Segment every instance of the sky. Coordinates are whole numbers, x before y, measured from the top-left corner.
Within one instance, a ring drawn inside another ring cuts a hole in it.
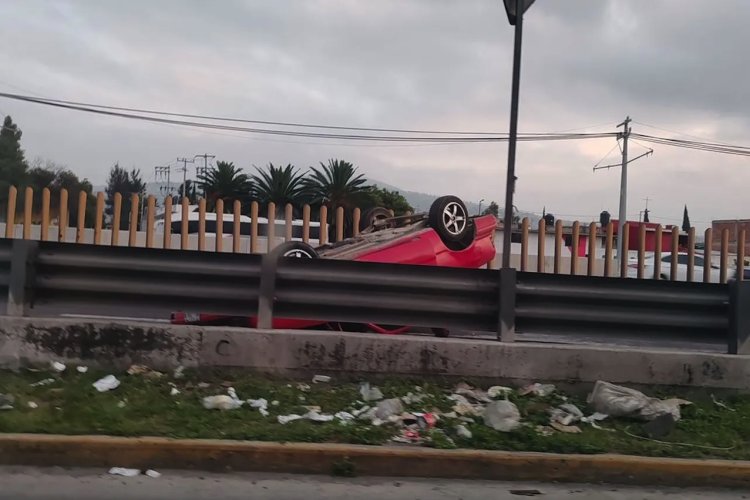
[[[251,119],[362,127],[507,132],[509,117],[513,35],[500,0],[225,0],[210,2],[199,0],[75,0],[5,0],[0,3],[0,91],[120,106]],[[750,145],[750,66],[743,55],[750,44],[750,3],[745,0],[538,0],[527,12],[524,25],[519,128],[520,132],[611,132],[629,114],[634,132]],[[407,190],[460,196],[468,200],[495,200],[503,207],[507,158],[506,143],[420,145],[353,143],[337,139],[286,138],[201,130],[107,117],[0,99],[0,114],[10,114],[23,131],[22,144],[29,159],[39,157],[65,166],[101,185],[113,163],[140,168],[147,180],[153,180],[153,166],[175,164],[175,158],[207,153],[252,171],[254,166],[291,163],[303,169],[332,157],[352,161],[366,176]],[[648,198],[652,221],[680,225],[685,203],[695,226],[704,227],[713,219],[749,218],[750,158],[654,145],[654,154],[629,166],[628,218],[636,221]],[[593,165],[619,162],[619,152],[614,137],[583,141],[518,143],[516,204],[522,211],[549,212],[567,219],[595,220],[602,210],[618,213],[620,168],[592,172]],[[646,151],[646,146],[630,141],[631,158]]]

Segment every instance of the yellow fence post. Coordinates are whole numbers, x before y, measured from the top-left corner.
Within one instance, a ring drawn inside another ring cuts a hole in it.
[[[336,210],[336,241],[338,242],[344,240],[344,208],[340,205]]]
[[[234,200],[233,205],[233,253],[240,253],[241,235],[241,202],[238,200]]]
[[[17,189],[14,185],[9,187],[8,199],[5,235],[6,238],[13,238],[14,234],[14,229],[16,213],[17,195]]]
[[[79,193],[79,197],[77,211],[77,229],[76,242],[80,244],[85,242],[85,224],[86,210],[88,199],[88,195],[83,189]]]
[[[103,224],[103,220],[105,200],[104,193],[98,191],[96,198],[95,216],[94,227],[94,244],[97,245],[101,244],[101,237]]]
[[[128,246],[132,247],[136,246],[137,240],[138,222],[139,218],[140,196],[136,193],[131,194],[131,205],[129,225],[129,231]]]
[[[27,186],[25,190],[24,203],[24,209],[23,232],[23,239],[27,240],[31,238],[32,214],[33,210],[33,197],[34,195],[33,188]]]
[[[353,223],[352,234],[354,237],[358,236],[360,232],[361,215],[361,211],[358,207],[353,210]]]
[[[114,194],[113,211],[112,223],[111,236],[111,245],[116,247],[119,243],[119,236],[121,217],[122,200],[122,196],[119,192]]]
[[[206,209],[207,203],[204,197],[199,200],[199,207],[198,230],[198,251],[205,251],[206,227]]]
[[[216,222],[216,227],[215,252],[223,252],[223,223],[224,203],[222,199],[217,199],[215,204]]]
[[[257,201],[253,201],[251,204],[251,232],[250,253],[258,253],[258,225],[259,205]]]
[[[545,273],[545,264],[546,224],[545,220],[541,218],[538,223],[537,268],[537,272],[541,273]]]
[[[63,242],[66,240],[67,225],[68,219],[68,191],[65,189],[61,189],[60,194],[59,216],[58,231],[58,241]]]
[[[327,206],[323,205],[320,209],[320,228],[319,243],[321,246],[327,244],[328,238],[328,221],[327,223],[328,211]]]
[[[42,209],[41,236],[41,241],[47,241],[49,238],[50,210],[50,190],[45,187],[42,192]]]
[[[155,216],[156,200],[153,195],[149,195],[147,199],[147,216],[146,239],[146,247],[151,249],[154,245],[154,234]]]
[[[309,204],[304,204],[303,209],[303,232],[302,239],[304,243],[309,243],[310,235],[310,228],[311,208]]]
[[[172,234],[171,219],[172,212],[173,202],[172,196],[167,196],[164,201],[164,221],[163,244],[163,248],[167,249],[171,249],[171,239]]]

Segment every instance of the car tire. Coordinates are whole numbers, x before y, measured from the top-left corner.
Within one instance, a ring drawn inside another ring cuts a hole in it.
[[[318,253],[313,247],[306,243],[297,241],[289,241],[281,244],[272,250],[272,254],[279,258],[301,258],[314,259],[319,257]]]
[[[435,200],[430,208],[428,219],[429,226],[433,228],[438,234],[443,242],[448,243],[460,242],[466,238],[467,234],[472,233],[472,227],[466,206],[461,199],[455,196],[444,196]]]
[[[381,207],[376,207],[368,210],[364,213],[364,216],[360,220],[360,231],[363,231],[368,228],[374,226],[377,221],[384,220],[388,219],[392,217],[391,213],[388,209]]]

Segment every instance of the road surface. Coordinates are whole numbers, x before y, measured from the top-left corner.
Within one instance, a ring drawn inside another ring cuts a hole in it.
[[[349,500],[353,498],[360,500],[455,500],[515,500],[526,498],[579,500],[647,500],[688,498],[696,500],[750,499],[750,491],[611,486],[519,483],[479,481],[458,481],[427,479],[354,478],[350,479],[319,476],[279,475],[252,473],[214,474],[198,472],[161,471],[162,477],[154,479],[145,476],[131,477],[112,476],[101,470],[83,469],[64,470],[56,468],[44,469],[13,467],[0,467],[0,499],[6,500],[92,500],[96,499],[119,500],[155,500],[159,499],[190,500],[204,499],[219,500],[251,499],[266,500],[316,499]]]

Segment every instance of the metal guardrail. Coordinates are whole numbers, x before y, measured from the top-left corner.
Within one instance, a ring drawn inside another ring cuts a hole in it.
[[[168,318],[170,312],[181,310],[238,316],[257,316],[259,327],[271,327],[273,317],[487,331],[496,331],[500,340],[513,341],[517,332],[565,334],[569,332],[606,334],[637,333],[657,338],[725,342],[730,353],[750,353],[750,282],[732,282],[728,285],[561,275],[504,270],[466,269],[314,259],[279,259],[275,254],[259,255],[102,246],[0,239],[0,285],[8,289],[7,315],[47,316],[74,314]]]

